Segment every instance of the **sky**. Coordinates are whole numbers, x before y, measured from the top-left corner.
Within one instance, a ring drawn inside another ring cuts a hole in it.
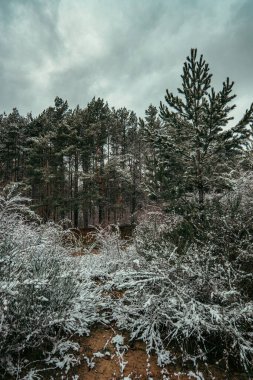
[[[253,101],[253,0],[0,0],[0,113],[5,112],[9,113],[16,106],[22,115],[31,112],[36,115],[54,103],[54,98],[58,96],[68,101],[70,107],[75,108],[78,104],[84,108],[93,97],[103,97],[110,107],[126,107],[136,112],[138,116],[143,116],[150,103],[159,106],[159,101],[164,101],[164,96],[167,89],[175,94],[181,83],[182,66],[191,48],[197,48],[209,64],[213,79],[212,83],[216,90],[221,89],[223,81],[228,77],[235,82],[234,91],[237,95],[236,101],[237,107],[233,114],[238,120]]]

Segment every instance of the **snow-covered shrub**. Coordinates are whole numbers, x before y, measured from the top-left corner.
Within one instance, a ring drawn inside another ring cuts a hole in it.
[[[229,370],[235,366],[241,367],[248,371],[252,369],[253,347],[252,339],[253,323],[253,305],[251,293],[253,280],[249,265],[252,255],[252,245],[248,232],[243,242],[235,232],[240,226],[240,231],[247,225],[247,232],[250,226],[248,209],[238,199],[239,193],[222,198],[218,205],[213,203],[207,211],[207,220],[203,226],[196,225],[195,238],[196,244],[185,245],[182,253],[173,242],[172,235],[182,232],[184,220],[176,215],[166,215],[159,213],[149,213],[136,228],[135,245],[121,246],[119,236],[102,231],[100,238],[100,255],[87,257],[82,259],[90,269],[90,277],[96,276],[108,297],[105,303],[112,314],[112,319],[116,321],[118,327],[129,330],[133,339],[139,338],[145,341],[149,350],[156,350],[160,365],[178,361],[180,354],[183,361],[196,365],[200,362],[215,363]],[[232,242],[229,246],[236,250],[236,257],[232,258],[226,242]],[[240,213],[234,213],[238,202]],[[194,216],[196,222],[198,216]]]
[[[224,261],[228,261],[233,269],[240,272],[237,281],[242,293],[243,298],[248,298],[252,299],[253,295],[253,203],[253,176],[249,175],[242,176],[235,182],[234,189],[230,191],[218,199],[210,201],[206,209],[205,220],[199,223],[200,228],[201,242],[200,246],[206,245],[211,249],[214,257],[222,257]]]
[[[0,208],[1,216],[8,215],[15,213],[17,215],[26,215],[30,217],[34,218],[38,220],[38,218],[35,214],[27,205],[30,201],[30,199],[22,196],[21,197],[19,189],[20,191],[21,184],[17,183],[13,183],[6,186],[2,189],[0,196]]]
[[[87,280],[84,273],[80,274],[78,264],[62,244],[63,232],[61,228],[52,223],[44,224],[29,220],[32,214],[26,206],[20,206],[23,200],[20,196],[7,193],[1,196],[0,201],[0,367],[7,368],[16,376],[17,367],[13,364],[30,348],[43,348],[44,344],[53,344],[58,338],[70,333],[87,334],[89,330],[89,325],[98,319],[98,308],[100,301],[99,290],[94,282]]]
[[[180,216],[173,214],[169,214],[167,215],[160,211],[152,211],[145,214],[143,218],[137,226],[135,230],[135,245],[138,253],[142,256],[147,260],[151,260],[155,258],[168,256],[175,247],[170,238],[171,234],[177,227],[181,220]]]
[[[225,363],[227,369],[236,364],[249,371],[252,366],[253,350],[252,332],[253,328],[253,305],[252,298],[244,294],[240,285],[241,278],[244,274],[241,268],[233,265],[227,256],[216,254],[210,242],[208,246],[203,247],[191,246],[184,255],[180,254],[172,247],[170,251],[166,241],[162,242],[155,258],[152,241],[144,247],[147,252],[141,252],[142,257],[152,258],[152,261],[141,262],[138,269],[131,268],[127,271],[120,271],[114,275],[114,284],[120,290],[124,290],[124,295],[118,299],[113,308],[113,315],[118,327],[130,330],[132,339],[140,338],[146,342],[149,350],[156,350],[159,364],[166,364],[175,360],[175,355],[170,350],[173,346],[178,355],[181,351],[183,361],[191,360],[194,365],[200,361],[208,362],[212,361]],[[166,255],[160,255],[164,247],[166,245]]]
[[[95,244],[99,250],[99,254],[89,254],[90,248],[86,248],[86,254],[82,257],[79,258],[80,262],[79,266],[81,267],[86,276],[89,275],[91,279],[106,281],[111,279],[121,271],[127,271],[139,266],[139,262],[144,258],[140,258],[134,246],[131,241],[126,241],[121,238],[119,230],[116,225],[113,229],[109,228],[102,229],[102,228],[97,231]]]
[[[183,255],[170,240],[171,236],[180,226],[182,219],[175,216],[152,213],[136,227],[135,244],[122,248],[118,235],[102,231],[99,238],[101,253],[95,257],[85,257],[86,265],[88,258],[91,277],[95,275],[101,280],[101,285],[109,298],[105,301],[112,313],[112,318],[120,328],[129,330],[133,339],[141,338],[145,341],[149,350],[155,350],[158,355],[158,361],[160,365],[176,361],[181,351],[181,360],[196,365],[200,362],[215,362],[229,369],[235,365],[250,371],[253,355],[252,333],[253,329],[253,303],[249,293],[244,291],[241,283],[247,280],[248,288],[252,287],[252,274],[243,268],[242,261],[246,254],[250,255],[252,250],[238,249],[237,259],[232,261],[224,246],[217,244],[217,238],[221,244],[222,239],[213,233],[214,230],[204,231],[208,236],[206,245],[201,241],[185,250]],[[224,212],[223,222],[227,229],[235,227],[224,222],[230,216]],[[224,201],[224,210],[231,207]],[[224,235],[224,230],[220,229],[219,233]],[[115,298],[114,290],[119,291]]]
[[[236,364],[247,370],[251,369],[253,354],[252,334],[253,328],[253,305],[252,298],[244,292],[241,283],[242,279],[248,275],[240,265],[234,265],[228,255],[224,255],[222,251],[217,252],[215,243],[191,245],[183,255],[167,239],[167,232],[170,224],[162,218],[157,220],[152,213],[149,219],[137,226],[135,240],[136,247],[132,246],[125,257],[124,252],[118,253],[117,245],[113,244],[107,239],[108,246],[103,255],[97,259],[104,260],[104,267],[106,275],[104,290],[119,290],[122,296],[111,299],[108,304],[112,311],[112,317],[120,328],[129,330],[133,339],[143,339],[147,344],[148,350],[155,350],[158,355],[158,363],[162,365],[179,360],[197,365],[201,361],[206,363],[215,362],[226,367],[228,371],[231,366]]]

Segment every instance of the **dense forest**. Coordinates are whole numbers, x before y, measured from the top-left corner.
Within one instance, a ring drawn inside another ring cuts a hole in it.
[[[34,207],[44,220],[51,220],[58,221],[65,218],[70,219],[75,227],[82,226],[86,227],[90,224],[103,224],[114,223],[133,216],[142,200],[141,182],[144,171],[144,145],[142,137],[143,129],[139,127],[137,117],[135,113],[124,108],[119,110],[111,109],[103,99],[94,99],[82,110],[78,105],[75,110],[70,110],[67,102],[57,97],[54,106],[45,110],[38,116],[34,118],[30,114],[23,118],[15,108],[11,114],[1,116],[1,181],[3,185],[10,182],[23,182],[27,187],[29,196],[33,199]]]
[[[211,75],[207,66],[202,57],[198,62],[194,54],[184,66],[183,83],[179,93],[186,99],[182,100],[167,91],[165,105],[161,103],[160,112],[151,104],[146,111],[144,120],[137,117],[135,113],[125,108],[117,109],[111,108],[103,99],[94,97],[84,108],[77,107],[73,110],[69,109],[68,102],[56,97],[54,105],[49,107],[36,117],[31,114],[22,117],[16,108],[8,115],[4,114],[0,115],[0,182],[1,188],[11,182],[19,182],[25,186],[27,195],[32,199],[33,207],[45,221],[69,219],[75,227],[86,227],[90,225],[130,222],[136,222],[136,213],[152,201],[157,204],[172,201],[175,209],[187,207],[192,196],[197,196],[199,205],[204,206],[206,194],[220,194],[231,185],[235,171],[246,170],[250,164],[252,115],[253,110],[252,105],[237,125],[231,127],[231,118],[230,113],[236,106],[230,103],[236,95],[231,95],[233,84],[227,79],[221,91],[216,93],[210,86]]]
[[[236,106],[230,103],[236,95],[231,95],[233,84],[227,79],[221,91],[216,93],[210,86],[211,77],[208,67],[201,57],[198,62],[194,54],[184,66],[183,83],[179,93],[185,97],[184,101],[168,92],[165,97],[166,103],[173,111],[161,102],[159,115],[156,107],[150,105],[146,111],[144,120],[138,118],[134,112],[125,108],[117,109],[112,108],[102,99],[94,97],[84,109],[78,106],[73,110],[69,109],[68,102],[56,97],[54,104],[35,117],[29,114],[25,117],[20,115],[16,108],[8,115],[0,115],[0,183],[2,187],[11,182],[21,182],[27,187],[27,193],[32,199],[34,208],[44,219],[57,221],[69,218],[75,227],[85,227],[91,225],[135,221],[137,211],[143,208],[148,201],[174,201],[175,209],[179,201],[185,197],[184,205],[187,207],[189,197],[197,195],[199,205],[204,206],[206,194],[221,193],[230,186],[229,179],[242,161],[247,159],[251,146],[252,106],[236,126],[230,127],[230,113]]]
[[[248,379],[252,376],[253,292],[253,149],[252,143],[253,125],[253,102],[236,124],[233,120],[234,101],[233,84],[228,78],[223,82],[221,90],[217,91],[211,85],[212,75],[204,58],[193,49],[183,65],[182,82],[177,95],[167,90],[159,109],[150,104],[142,120],[131,110],[110,108],[104,99],[94,97],[84,108],[69,109],[67,101],[56,97],[54,104],[35,117],[31,115],[21,116],[15,107],[10,115],[3,114],[0,118],[0,294],[0,376],[7,379],[43,379],[42,368],[35,367],[26,358],[34,346],[40,361],[54,369],[68,371],[71,367],[84,362],[91,370],[95,356],[78,358],[72,353],[81,347],[71,336],[89,335],[91,325],[115,326],[122,331],[128,331],[131,340],[140,339],[145,342],[148,355],[155,351],[158,364],[163,370],[159,379],[172,379],[171,373],[181,365],[187,378],[212,379],[215,373],[221,379]],[[98,225],[96,241],[87,246],[80,241],[69,240],[70,232],[67,227],[85,227]],[[118,378],[135,379],[140,377],[124,376],[125,363],[123,359],[129,347],[123,344],[124,337],[117,335],[111,340],[117,350],[121,371]],[[123,242],[116,227],[111,231],[103,228],[110,224],[131,224],[136,228],[131,241]],[[235,371],[240,371],[239,377],[231,377]],[[31,206],[25,205],[30,198]]]

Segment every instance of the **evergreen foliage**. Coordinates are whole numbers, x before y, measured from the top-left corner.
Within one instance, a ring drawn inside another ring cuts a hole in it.
[[[249,125],[253,119],[253,104],[236,126],[230,127],[233,117],[229,115],[235,106],[232,102],[236,96],[232,94],[233,84],[227,77],[221,90],[217,92],[211,86],[212,75],[209,71],[209,67],[202,55],[197,59],[197,49],[192,49],[183,67],[182,82],[182,87],[178,88],[179,96],[175,96],[167,90],[165,98],[166,104],[160,103],[160,114],[164,122],[160,129],[152,133],[153,144],[159,158],[159,166],[165,181],[163,189],[165,199],[176,203],[178,211],[183,212],[184,205],[188,205],[194,201],[202,212],[206,202],[207,194],[214,193],[220,193],[231,186],[231,173],[234,168],[238,159],[244,152],[248,145],[251,132]]]
[[[57,221],[68,218],[74,227],[86,227],[90,224],[103,224],[133,221],[139,204],[143,202],[144,193],[141,187],[143,166],[142,141],[140,131],[135,113],[124,108],[118,110],[110,109],[107,103],[101,98],[94,98],[83,109],[77,106],[74,110],[70,110],[66,101],[56,97],[54,106],[49,107],[34,119],[30,114],[26,117],[21,117],[16,109],[9,115],[2,115],[0,121],[0,182],[1,188],[11,182],[21,182],[27,185],[27,195],[31,197],[34,209],[41,215],[44,221],[51,220]]]

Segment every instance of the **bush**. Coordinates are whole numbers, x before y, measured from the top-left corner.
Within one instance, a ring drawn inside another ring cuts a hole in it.
[[[183,254],[171,241],[172,234],[179,230],[183,219],[169,216],[163,217],[152,214],[137,227],[135,241],[137,251],[140,257],[138,270],[120,270],[113,277],[114,286],[124,291],[124,296],[118,300],[114,306],[113,315],[119,327],[130,331],[132,339],[143,339],[147,344],[149,350],[156,350],[160,365],[175,361],[181,351],[182,361],[192,361],[195,365],[201,361],[208,363],[219,363],[229,371],[236,367],[249,372],[252,368],[253,350],[252,333],[253,329],[252,274],[252,242],[248,234],[242,242],[235,231],[250,230],[249,205],[244,202],[242,196],[238,203],[238,194],[234,192],[234,199],[231,195],[223,198],[220,206],[222,218],[218,217],[214,210],[209,209],[209,230],[202,227],[202,240],[198,240],[195,235],[195,243],[185,247]],[[235,214],[235,203],[238,208]]]
[[[211,359],[225,361],[228,370],[234,362],[246,370],[250,369],[253,352],[252,336],[253,324],[253,301],[245,297],[237,283],[241,273],[233,269],[228,261],[213,256],[212,251],[208,249],[199,250],[192,247],[185,256],[180,256],[172,250],[170,258],[153,260],[150,264],[137,272],[120,273],[115,279],[118,283],[118,288],[125,289],[124,297],[120,299],[114,311],[114,316],[119,327],[129,329],[132,339],[141,338],[147,343],[149,350],[154,350],[158,353],[159,364],[165,364],[173,360],[173,356],[169,350],[172,346],[181,353],[183,361],[191,359],[196,365],[197,359],[207,362]]]
[[[166,257],[171,254],[171,251],[176,248],[175,244],[172,241],[171,234],[177,227],[181,221],[181,217],[174,214],[166,214],[160,211],[154,211],[152,212],[148,212],[144,215],[142,219],[135,229],[135,245],[137,252],[147,260],[149,261],[159,257]]]
[[[168,215],[158,212],[148,213],[136,228],[135,239],[135,247],[131,248],[131,263],[129,255],[110,255],[111,261],[109,265],[113,270],[112,276],[107,275],[106,289],[115,289],[121,292],[122,296],[109,301],[113,318],[119,327],[130,331],[132,339],[141,339],[146,342],[149,351],[155,350],[158,355],[158,363],[162,365],[180,360],[196,366],[201,362],[207,364],[216,364],[230,372],[237,368],[252,374],[253,361],[253,343],[252,339],[253,323],[253,304],[252,300],[253,278],[252,264],[253,241],[251,237],[252,225],[252,207],[250,186],[244,182],[244,191],[238,182],[234,190],[217,200],[210,199],[205,211],[205,220],[196,214],[191,214],[187,220],[174,214]],[[111,244],[110,239],[108,241],[106,260],[110,251],[116,252],[116,245]],[[191,228],[190,243],[187,239],[187,234],[179,236],[186,228]],[[183,249],[179,249],[180,237]]]
[[[38,221],[31,221],[31,217],[36,216],[23,203],[26,199],[14,194],[12,187],[10,192],[5,190],[4,194],[0,199],[0,336],[0,366],[8,372],[18,377],[22,364],[19,359],[32,348],[39,348],[43,351],[45,345],[49,350],[57,341],[70,333],[88,334],[89,325],[98,319],[98,307],[100,300],[99,292],[95,284],[90,281],[86,281],[84,274],[80,275],[78,264],[62,244],[64,233],[60,227],[51,223],[44,225]]]

